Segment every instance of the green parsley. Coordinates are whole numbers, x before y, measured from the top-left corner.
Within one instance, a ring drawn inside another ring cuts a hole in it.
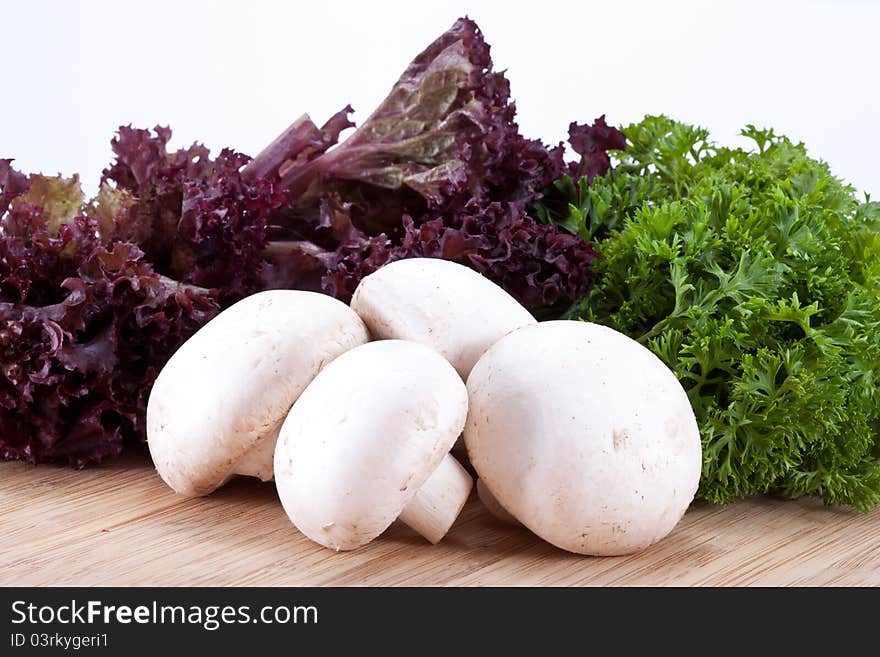
[[[846,504],[865,510],[880,502],[880,207],[868,197],[862,202],[851,188],[833,176],[826,164],[809,157],[803,145],[750,125],[741,133],[755,142],[754,149],[726,148],[712,143],[706,130],[659,117],[650,117],[625,129],[629,146],[614,171],[588,185],[563,178],[553,185],[536,211],[539,217],[597,242],[597,283],[588,295],[569,310],[568,316],[608,325],[631,336],[651,349],[674,371],[688,393],[700,424],[705,458],[699,496],[716,504],[740,497],[764,492],[791,498],[815,494],[829,504]]]

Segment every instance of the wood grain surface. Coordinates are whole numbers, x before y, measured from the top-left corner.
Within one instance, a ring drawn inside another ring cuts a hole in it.
[[[880,585],[880,508],[869,514],[826,508],[813,499],[793,502],[758,498],[722,508],[696,503],[670,536],[638,556],[593,558],[565,553],[543,542],[524,529],[505,526],[488,514],[474,497],[448,536],[434,547],[406,527],[395,523],[384,535],[359,551],[337,554],[310,542],[289,523],[271,485],[239,478],[208,498],[184,499],[163,485],[145,456],[135,455],[106,466],[79,472],[56,467],[0,463],[0,585],[373,585],[462,586],[479,585]]]

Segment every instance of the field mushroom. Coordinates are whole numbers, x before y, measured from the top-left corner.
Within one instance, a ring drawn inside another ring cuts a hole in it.
[[[503,289],[472,269],[449,261],[432,258],[413,258],[396,261],[382,267],[362,280],[354,292],[351,306],[362,318],[375,339],[399,339],[415,341],[432,347],[447,359],[464,380],[481,355],[500,338],[517,328],[535,323],[534,317]]]
[[[275,290],[249,296],[219,314],[178,349],[160,373],[150,394],[147,410],[148,447],[159,474],[170,487],[181,494],[191,496],[207,495],[236,474],[272,479],[274,447],[280,425],[295,400],[324,365],[351,348],[369,341],[368,333],[362,321],[347,305],[325,295],[305,291]]]
[[[356,549],[380,535],[397,517],[434,544],[448,531],[470,494],[473,479],[448,452],[463,428],[467,413],[467,390],[452,366],[430,348],[409,341],[385,340],[356,347],[329,364],[298,398],[282,426],[275,454],[275,475],[279,496],[290,519],[300,531],[319,544],[338,551]]]
[[[669,533],[686,511],[697,489],[701,468],[701,443],[697,424],[686,393],[672,372],[650,350],[610,328],[584,322],[552,321],[522,328],[501,339],[479,360],[468,378],[469,412],[464,437],[470,461],[492,496],[523,525],[545,540],[565,550],[589,555],[621,555],[644,549]]]

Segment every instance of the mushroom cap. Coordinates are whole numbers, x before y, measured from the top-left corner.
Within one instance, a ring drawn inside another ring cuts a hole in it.
[[[351,306],[362,318],[375,339],[399,339],[415,341],[433,348],[446,358],[464,379],[481,355],[500,338],[517,328],[536,323],[534,317],[503,289],[472,269],[449,261],[432,258],[413,258],[392,262],[361,280],[353,296]]]
[[[643,549],[665,536],[675,526],[695,496],[701,472],[701,443],[698,427],[686,393],[671,371],[651,352],[624,335],[604,326],[576,321],[551,321],[519,329],[494,345],[477,363],[468,379],[469,411],[464,437],[471,463],[490,492],[507,511],[540,537],[565,550],[590,555],[620,555]]]
[[[272,439],[294,401],[326,363],[370,338],[359,316],[342,302],[322,294],[301,291],[275,290],[251,295],[228,308],[203,327],[177,350],[155,380],[147,407],[148,447],[161,478],[177,492],[192,496],[209,494],[235,473],[238,462],[248,462],[244,470],[254,472],[251,455],[269,449],[260,442]],[[271,468],[255,469],[262,479],[272,478]],[[270,451],[267,462],[272,463]]]
[[[461,379],[448,362],[428,347],[412,342],[388,339],[356,347],[327,366],[300,396],[282,426],[275,454],[276,486],[285,511],[299,530],[317,543],[336,550],[353,550],[381,534],[395,519],[445,457],[464,426],[467,410],[467,391]]]

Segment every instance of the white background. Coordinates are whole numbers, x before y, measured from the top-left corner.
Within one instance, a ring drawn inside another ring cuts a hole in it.
[[[349,102],[360,120],[380,101],[412,57],[466,12],[479,23],[491,46],[496,69],[507,69],[523,133],[549,141],[563,139],[570,121],[586,122],[604,113],[611,124],[626,124],[648,113],[663,113],[710,128],[717,141],[731,143],[746,122],[771,127],[807,144],[812,154],[830,162],[834,172],[864,191],[880,193],[880,3],[869,0],[788,2],[564,2],[558,1],[506,2],[434,0],[428,3],[330,0],[310,3],[249,0],[218,2],[0,1],[0,32],[5,55],[0,80],[0,157],[16,157],[18,168],[52,174],[81,172],[87,191],[94,192],[101,170],[110,160],[109,140],[119,124],[172,126],[176,146],[199,139],[215,150],[227,145],[253,155],[304,111],[319,123]]]

